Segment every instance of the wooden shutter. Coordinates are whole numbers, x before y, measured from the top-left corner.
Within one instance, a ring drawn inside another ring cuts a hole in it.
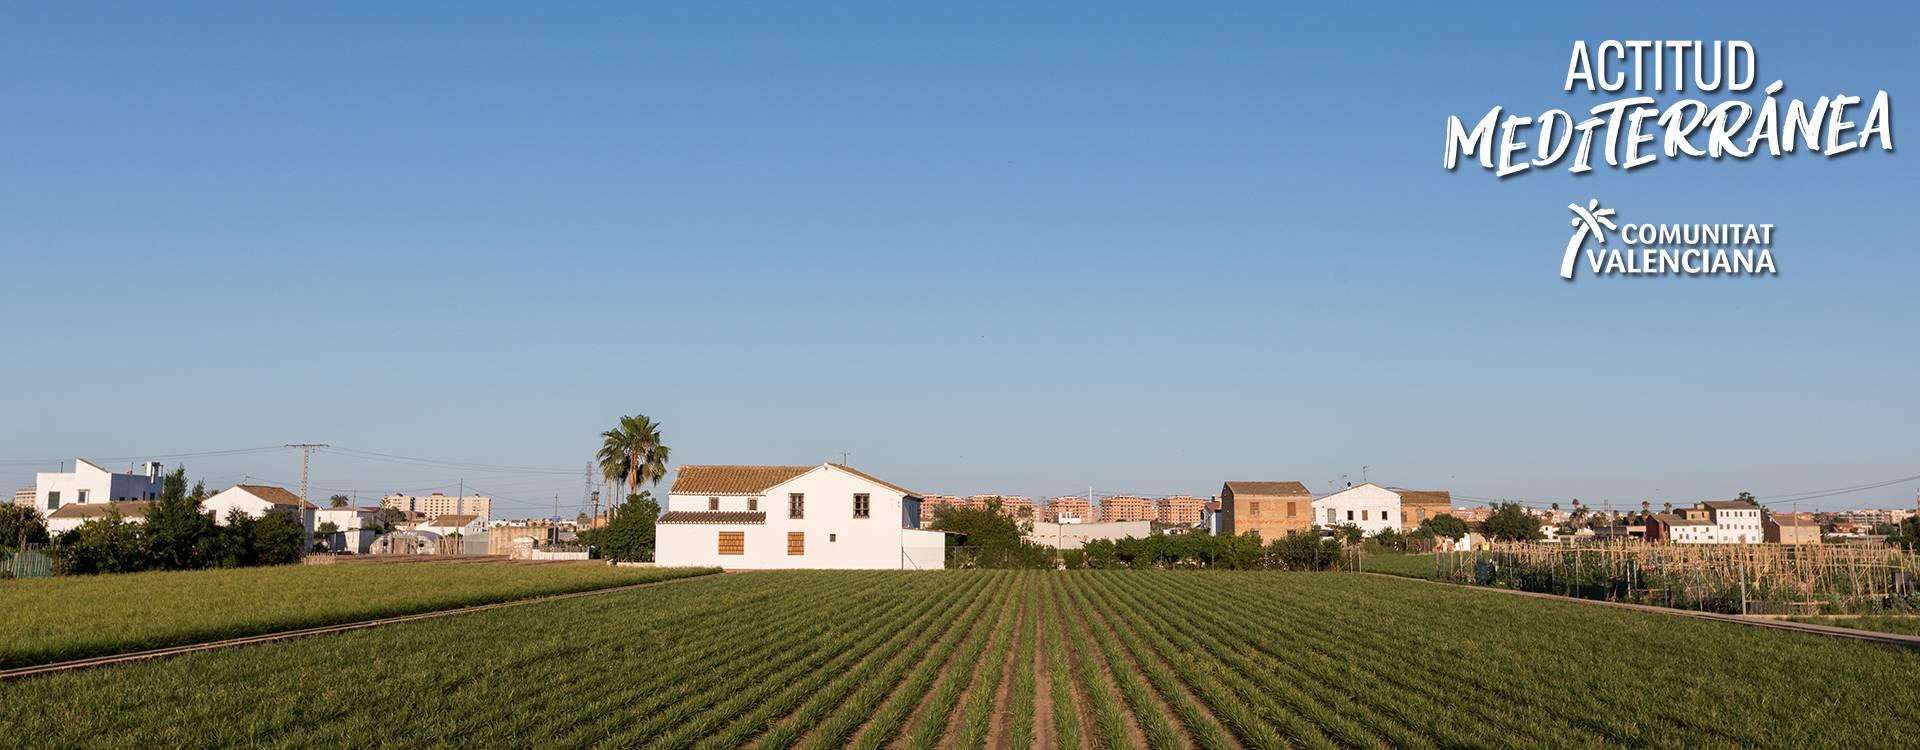
[[[722,555],[744,555],[744,532],[735,531],[731,532],[723,531],[718,533],[718,553]]]
[[[805,546],[804,537],[804,532],[788,532],[787,537],[787,553],[792,556],[796,556],[803,555]]]

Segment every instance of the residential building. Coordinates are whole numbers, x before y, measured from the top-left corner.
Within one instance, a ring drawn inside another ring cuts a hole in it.
[[[1786,544],[1820,544],[1822,540],[1820,525],[1810,518],[1800,518],[1792,514],[1773,514],[1764,523],[1765,541],[1769,543]]]
[[[148,509],[155,503],[151,501],[121,501],[117,502],[92,502],[85,504],[72,504],[64,505],[48,514],[46,521],[48,533],[56,535],[75,529],[87,521],[107,517],[112,510],[118,510],[123,520],[132,523],[143,523]]]
[[[1400,529],[1407,532],[1416,529],[1429,518],[1450,513],[1452,500],[1451,492],[1447,490],[1417,490],[1393,488],[1400,497]]]
[[[284,488],[262,485],[236,485],[203,500],[203,509],[213,512],[216,523],[225,525],[231,512],[237,510],[255,518],[263,518],[269,514],[283,515],[299,523],[308,534],[308,543],[302,546],[303,551],[311,547],[312,535],[315,528],[317,507]]]
[[[443,514],[414,526],[413,530],[433,533],[447,539],[456,535],[468,540],[479,540],[487,533],[486,521],[476,514]]]
[[[140,472],[116,473],[84,459],[76,458],[71,472],[41,472],[36,474],[35,497],[31,505],[45,517],[65,505],[129,501],[153,501],[159,498],[162,487],[162,464],[147,462]]]
[[[737,569],[800,568],[938,569],[945,565],[945,535],[920,528],[922,495],[843,465],[826,463],[815,466],[681,466],[667,495],[667,507],[656,525],[656,561],[663,566],[715,566]]]
[[[31,508],[35,507],[35,502],[37,494],[36,488],[32,487],[28,487],[15,490],[13,497],[13,504]]]
[[[1147,520],[1114,522],[1056,523],[1037,521],[1026,535],[1027,541],[1056,549],[1081,549],[1087,541],[1099,539],[1116,541],[1127,537],[1146,538],[1152,534],[1152,522]]]
[[[1360,527],[1368,537],[1385,530],[1401,528],[1401,494],[1369,482],[1355,486],[1349,487],[1311,502],[1314,524],[1327,530],[1350,525]]]
[[[1646,539],[1675,543],[1718,544],[1759,543],[1765,541],[1767,532],[1763,520],[1761,507],[1752,501],[1738,500],[1697,502],[1693,507],[1676,509],[1675,513],[1654,513],[1647,523]]]
[[[920,524],[922,528],[930,528],[939,507],[967,507],[969,499],[951,495],[927,495],[920,505]]]
[[[1059,496],[1048,500],[1042,520],[1055,523],[1066,523],[1089,522],[1096,520],[1093,509],[1087,498],[1076,496]]]
[[[483,520],[491,517],[491,497],[483,495],[462,495],[450,496],[436,492],[426,495],[416,495],[390,494],[383,498],[383,505],[401,510],[420,513],[428,517],[447,515],[474,515]]]
[[[1284,537],[1288,532],[1310,529],[1313,523],[1313,497],[1305,486],[1297,481],[1229,481],[1224,483],[1220,496],[1222,507],[1221,534],[1235,535],[1251,531],[1268,541]]]
[[[1025,496],[1006,495],[1000,496],[1002,510],[1005,515],[1017,521],[1031,521],[1036,519],[1036,505],[1033,499]]]
[[[1102,500],[1099,507],[1099,520],[1104,523],[1143,521],[1153,521],[1157,516],[1158,512],[1154,502],[1144,497],[1125,495],[1114,495]]]
[[[1223,534],[1224,527],[1224,513],[1223,504],[1217,500],[1208,502],[1201,510],[1201,516],[1200,527],[1209,533],[1215,535]]]
[[[372,528],[382,509],[378,507],[357,507],[349,506],[338,508],[320,508],[315,511],[315,526],[316,540],[325,543],[329,551],[362,554],[370,552],[372,543],[377,535]],[[333,524],[333,531],[324,534],[320,531],[328,524]]]
[[[1652,513],[1647,520],[1646,538],[1650,541],[1664,541],[1672,543],[1712,543],[1711,522],[1700,518],[1689,518],[1684,515],[1675,513]]]
[[[1156,501],[1156,520],[1163,524],[1186,526],[1197,526],[1201,524],[1203,512],[1211,498],[1192,496],[1167,496]]]

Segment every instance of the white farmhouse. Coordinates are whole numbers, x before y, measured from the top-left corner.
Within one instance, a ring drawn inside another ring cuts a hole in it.
[[[921,495],[842,465],[826,463],[816,466],[680,466],[668,495],[667,505],[656,526],[656,562],[663,566],[714,566],[737,569],[804,568],[872,569],[936,569],[944,567],[944,534],[919,528]]]
[[[65,506],[127,501],[153,501],[159,498],[162,489],[161,464],[150,462],[144,465],[142,473],[115,473],[84,459],[76,458],[72,472],[37,472],[33,506],[44,517]]]
[[[442,514],[414,526],[412,530],[434,533],[446,538],[456,534],[465,539],[481,539],[487,530],[486,522],[482,517],[472,514]]]
[[[330,551],[363,554],[368,553],[376,536],[372,528],[380,515],[380,508],[374,508],[346,506],[335,508],[320,508],[315,511],[315,525],[316,535],[327,524],[333,524],[333,533],[322,535]]]
[[[1350,524],[1360,527],[1369,537],[1385,529],[1394,529],[1400,527],[1401,494],[1368,482],[1313,500],[1312,505],[1315,524],[1323,528],[1332,529]]]
[[[284,488],[260,485],[236,485],[203,500],[203,509],[213,512],[216,523],[225,525],[232,510],[239,510],[254,518],[263,518],[269,513],[283,515],[299,523],[307,531],[307,541],[302,547],[303,552],[311,546],[317,508]]]

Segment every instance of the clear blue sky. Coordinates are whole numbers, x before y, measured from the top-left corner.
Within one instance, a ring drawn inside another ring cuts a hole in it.
[[[1788,96],[1891,91],[1896,146],[1920,137],[1899,118],[1920,85],[1912,54],[1915,10],[1897,4],[1858,14],[1806,7],[1449,6],[1440,10],[1285,7],[903,7],[899,4],[634,8],[629,4],[139,8],[52,3],[0,10],[0,439],[0,482],[31,483],[32,460],[187,453],[305,441],[470,463],[581,467],[618,413],[644,412],[663,422],[676,459],[692,463],[813,463],[851,451],[853,464],[926,492],[1215,492],[1223,479],[1297,479],[1323,491],[1344,474],[1483,497],[1637,502],[1796,492],[1919,474],[1913,162],[1909,154],[1679,162],[1579,178],[1556,170],[1509,179],[1439,167],[1445,117],[1594,105],[1609,97],[1560,91],[1574,39],[1747,39],[1759,50],[1762,80],[1786,79]],[[1641,220],[1777,223],[1776,279],[1557,279],[1570,202],[1594,196]],[[579,475],[470,472],[322,456],[313,483],[368,494],[469,482],[509,500],[507,513],[578,503]],[[297,453],[187,458],[212,485],[252,476],[297,481]],[[1912,503],[1913,482],[1827,500],[1827,506]]]

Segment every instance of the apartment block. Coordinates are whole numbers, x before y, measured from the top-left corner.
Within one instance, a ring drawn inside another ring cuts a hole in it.
[[[1167,496],[1159,499],[1156,503],[1156,519],[1159,523],[1186,526],[1194,526],[1201,523],[1203,512],[1211,498],[1192,496]]]

